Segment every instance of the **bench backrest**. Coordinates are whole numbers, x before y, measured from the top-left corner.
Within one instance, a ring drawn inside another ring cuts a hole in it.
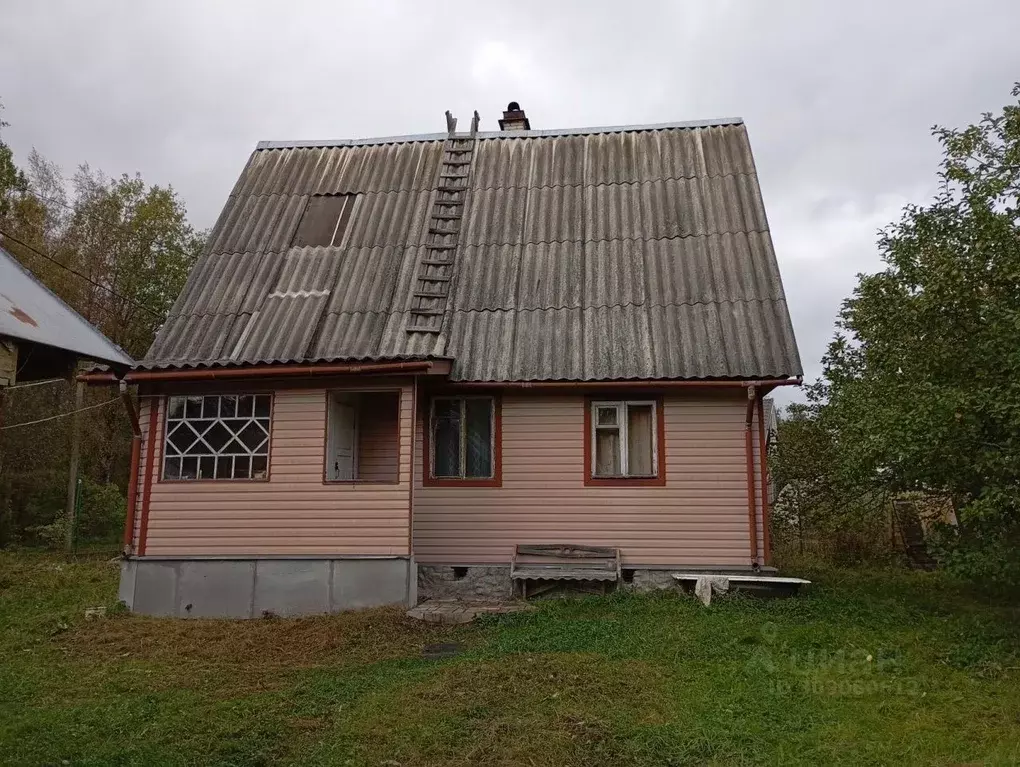
[[[536,564],[554,564],[567,567],[571,566],[582,567],[586,569],[603,568],[607,570],[619,570],[619,550],[614,548],[566,544],[516,544],[513,559],[515,564],[531,563]]]

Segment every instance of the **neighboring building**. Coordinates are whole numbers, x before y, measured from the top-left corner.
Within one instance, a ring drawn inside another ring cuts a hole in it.
[[[766,490],[758,444],[764,429],[760,400],[774,386],[799,382],[802,371],[745,128],[740,119],[580,130],[532,130],[513,103],[495,132],[458,131],[448,114],[449,133],[361,140],[260,143],[235,185],[202,257],[144,361],[129,376],[140,388],[146,436],[120,593],[140,612],[197,615],[294,614],[389,603],[412,603],[426,593],[508,594],[510,560],[515,543],[587,544],[620,548],[625,581],[665,584],[674,569],[748,570],[768,564]]]
[[[47,288],[6,250],[0,246],[0,389],[19,383],[72,376],[79,360],[90,360],[109,364],[114,369],[124,373],[134,364],[133,360]]]

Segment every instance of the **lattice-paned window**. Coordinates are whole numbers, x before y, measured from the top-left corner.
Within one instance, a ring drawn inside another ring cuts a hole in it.
[[[247,394],[174,396],[168,397],[163,456],[163,480],[212,480],[265,479],[268,475],[269,442],[271,407],[271,394]]]

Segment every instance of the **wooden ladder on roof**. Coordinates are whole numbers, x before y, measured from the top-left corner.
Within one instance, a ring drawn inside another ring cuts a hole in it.
[[[448,136],[444,143],[434,201],[429,217],[427,238],[417,273],[414,291],[412,296],[406,332],[441,333],[453,279],[453,268],[461,230],[480,115],[475,111],[469,136],[456,135],[456,118],[446,111]]]

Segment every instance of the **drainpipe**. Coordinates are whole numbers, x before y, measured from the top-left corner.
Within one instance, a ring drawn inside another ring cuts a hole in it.
[[[754,469],[752,425],[755,404],[757,396],[757,389],[753,384],[747,387],[748,394],[745,423],[745,448],[746,460],[748,509],[750,542],[751,563],[754,570],[759,569],[758,556],[758,550]]]
[[[141,443],[141,432],[138,414],[127,388],[126,380],[121,379],[119,383],[120,394],[132,426],[132,439],[126,514],[122,554],[126,557],[132,553],[132,545],[137,497],[138,477]]]
[[[152,481],[155,467],[155,439],[159,416],[161,397],[150,395],[149,416],[148,430],[146,435],[147,441],[147,451],[144,481],[142,491],[142,503],[139,527],[139,540],[136,552],[138,556],[144,556],[146,552],[147,532]]]
[[[322,365],[310,364],[269,365],[248,367],[174,370],[143,370],[131,371],[126,374],[126,379],[130,384],[145,381],[189,381],[268,377],[274,378],[342,374],[387,374],[428,373],[434,366],[433,362],[419,361],[415,362],[335,364]],[[77,380],[95,384],[114,383],[116,379],[112,372],[95,372],[81,375]]]
[[[763,394],[759,394],[758,401],[758,436],[760,471],[760,487],[762,511],[763,535],[762,545],[763,549],[763,562],[767,567],[771,562],[770,517],[770,505],[768,481],[766,439]]]
[[[410,466],[408,500],[408,571],[406,587],[407,593],[407,607],[412,608],[417,606],[417,566],[414,559],[413,538],[414,514],[415,455],[417,423],[418,394],[418,375],[412,378],[412,396],[410,442]],[[422,439],[426,438],[423,434]]]
[[[410,446],[410,471],[408,501],[409,505],[408,514],[408,551],[409,561],[413,559],[413,518],[415,470],[415,445],[417,425],[418,385],[418,377],[414,376],[412,380],[412,396]]]

